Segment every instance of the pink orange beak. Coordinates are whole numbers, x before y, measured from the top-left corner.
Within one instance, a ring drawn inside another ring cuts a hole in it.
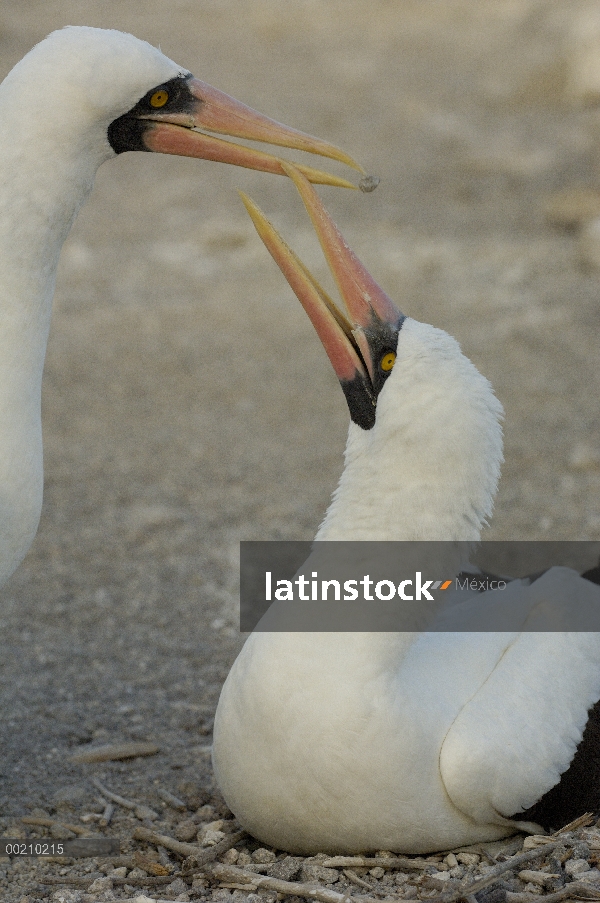
[[[309,152],[341,162],[363,173],[363,169],[348,154],[331,144],[281,124],[259,113],[228,95],[193,77],[189,77],[185,80],[188,102],[180,109],[149,110],[136,117],[145,123],[143,142],[145,149],[162,153],[194,157],[228,163],[247,168],[284,175],[283,163],[273,155],[197,131],[202,129],[219,134]],[[354,184],[343,178],[303,165],[296,166],[309,181],[341,187],[356,188]]]
[[[262,240],[280,268],[311,320],[328,355],[344,391],[353,421],[364,429],[371,429],[375,422],[377,398],[394,365],[399,332],[405,318],[390,298],[377,284],[349,247],[307,179],[296,167],[282,162],[282,167],[294,182],[304,202],[345,305],[347,313],[341,311],[285,242],[253,201],[242,193],[242,199]]]

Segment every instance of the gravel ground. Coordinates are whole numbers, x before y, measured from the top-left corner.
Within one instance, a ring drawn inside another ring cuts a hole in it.
[[[236,626],[239,539],[310,539],[318,526],[339,475],[348,419],[343,396],[313,330],[250,226],[235,190],[238,186],[256,199],[319,278],[328,282],[319,249],[295,191],[285,180],[204,162],[138,154],[106,163],[63,251],[44,386],[46,500],[38,536],[25,562],[2,590],[0,833],[26,837],[52,832],[19,821],[36,810],[48,819],[73,821],[101,806],[91,778],[156,810],[166,832],[177,820],[156,789],[184,796],[188,820],[226,817],[210,773],[211,720],[223,680],[241,642]],[[598,236],[600,108],[577,81],[578,64],[600,5],[566,0],[295,0],[160,0],[31,2],[0,7],[0,44],[3,75],[37,41],[64,23],[117,27],[149,40],[204,79],[274,117],[341,145],[383,180],[373,195],[322,188],[322,196],[356,251],[404,312],[448,330],[493,383],[506,410],[506,463],[489,539],[600,539],[600,370],[598,362],[600,240]],[[84,765],[71,760],[82,747],[131,741],[156,743],[160,751],[152,756]],[[15,903],[33,886],[38,872],[57,874],[62,865],[16,862],[0,864],[3,900]],[[119,807],[110,831],[127,839],[140,821]]]

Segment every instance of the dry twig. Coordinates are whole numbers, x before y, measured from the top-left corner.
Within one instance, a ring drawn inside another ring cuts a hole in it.
[[[542,896],[528,892],[516,893],[507,891],[506,896],[507,903],[534,903],[534,901],[546,903],[557,903],[568,898],[578,898],[588,900],[600,900],[600,889],[584,882],[571,882],[556,892]]]
[[[166,885],[170,884],[176,879],[177,875],[173,875],[162,877],[127,877],[121,878],[110,876],[114,886],[122,886],[128,884],[134,886],[152,887]],[[93,882],[89,877],[70,877],[66,875],[59,877],[45,877],[38,879],[40,884],[52,886],[61,885],[69,885],[86,888]]]
[[[187,811],[187,804],[164,788],[157,787],[156,790],[157,795],[166,803],[173,808],[179,811]]]
[[[99,822],[100,827],[107,827],[110,823],[114,814],[115,810],[115,806],[113,803],[107,802],[103,813]]]
[[[92,832],[88,829],[80,826],[58,821],[48,817],[26,816],[21,818],[21,822],[27,825],[47,827],[51,828],[55,826],[59,828],[65,829],[75,834],[86,837],[93,836]]]
[[[124,808],[134,811],[135,816],[141,819],[149,818],[154,819],[158,817],[158,813],[146,806],[127,799],[110,791],[96,778],[92,778],[91,781],[98,790],[108,799]]]
[[[133,861],[135,866],[145,871],[150,875],[155,876],[167,876],[173,872],[173,866],[166,866],[160,863],[150,859],[138,851],[135,851],[133,855]]]
[[[587,812],[577,818],[563,827],[558,831],[557,831],[551,836],[556,837],[564,833],[571,832],[581,827],[586,827],[590,825],[595,821],[595,817],[593,813]]]
[[[205,850],[198,844],[178,841],[167,835],[159,834],[149,829],[142,827],[137,827],[133,833],[133,838],[139,840],[156,845],[160,845],[173,852],[186,857],[201,855]]]
[[[155,743],[131,741],[133,742],[121,744],[111,744],[85,750],[72,756],[70,761],[76,764],[85,764],[126,759],[153,755],[159,752],[160,748]]]
[[[547,855],[558,845],[558,840],[553,843],[516,855],[493,867],[483,876],[467,884],[433,898],[431,903],[454,903],[460,899],[476,893],[494,882],[500,875],[517,868],[524,864]]]
[[[347,877],[350,882],[354,884],[370,891],[372,890],[371,885],[367,882],[354,873],[351,869],[344,869],[343,874]]]
[[[187,843],[178,841],[166,835],[159,834],[143,827],[137,827],[133,834],[133,838],[164,847],[182,856],[187,857],[186,863],[184,863],[184,874],[189,874],[202,869],[204,865],[212,861],[224,853],[246,836],[246,832],[242,831],[231,833],[218,843],[210,847],[202,847],[198,844]]]
[[[193,858],[198,863],[198,867],[201,868],[206,864],[212,862],[233,847],[240,841],[247,836],[247,832],[243,831],[234,832],[228,835],[216,844],[210,847],[203,848],[201,854],[194,854]]]
[[[324,887],[296,882],[292,882],[261,875],[238,868],[234,866],[218,863],[206,867],[206,872],[219,881],[249,884],[253,884],[257,887],[272,890],[287,896],[299,896],[325,903],[374,903],[379,903],[375,898],[366,896],[352,897]]]

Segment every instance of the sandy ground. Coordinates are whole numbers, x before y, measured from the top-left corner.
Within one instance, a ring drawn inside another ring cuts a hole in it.
[[[29,555],[1,594],[1,828],[37,806],[51,812],[61,798],[85,799],[91,773],[132,792],[157,780],[173,791],[185,780],[209,788],[210,719],[223,680],[241,641],[235,624],[239,539],[308,539],[315,533],[339,474],[348,418],[343,396],[312,328],[250,226],[235,189],[241,187],[259,202],[318,276],[327,280],[320,252],[294,188],[286,180],[199,161],[131,153],[105,165],[63,251],[44,384],[45,502],[39,532]],[[600,109],[576,104],[566,97],[574,21],[590,4],[553,0],[216,0],[32,2],[0,7],[0,69],[3,75],[35,42],[64,24],[88,24],[130,31],[156,44],[202,78],[277,119],[340,144],[383,180],[373,195],[324,188],[321,194],[358,254],[406,313],[449,330],[493,383],[506,410],[506,462],[489,539],[600,539],[600,462],[599,271],[582,263],[579,234],[549,224],[544,207],[560,190],[599,188]],[[151,739],[162,746],[156,757],[100,766],[74,766],[68,759],[83,743]]]

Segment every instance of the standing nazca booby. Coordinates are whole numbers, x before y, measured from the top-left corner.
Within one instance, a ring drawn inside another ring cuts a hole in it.
[[[499,839],[519,829],[540,831],[540,821],[557,828],[588,808],[600,809],[600,750],[595,729],[581,742],[590,711],[600,697],[600,633],[525,632],[286,633],[258,631],[249,636],[223,687],[215,719],[213,758],[216,776],[227,803],[243,826],[263,842],[295,853],[390,851],[422,853]],[[285,167],[302,196],[347,309],[343,315],[249,198],[243,198],[257,230],[311,318],[344,389],[351,415],[343,473],[316,540],[446,540],[455,544],[454,574],[460,570],[466,545],[475,542],[491,513],[502,461],[501,407],[489,384],[446,332],[404,316],[355,257],[308,182],[294,167]],[[598,588],[572,571],[558,567],[527,587],[518,580],[511,589],[534,613],[556,598],[577,597],[585,607],[600,604]]]
[[[0,192],[0,583],[4,582],[22,560],[35,535],[41,510],[43,479],[40,404],[42,375],[59,254],[73,221],[92,188],[97,168],[105,161],[127,150],[151,151],[209,159],[283,175],[279,159],[266,153],[201,133],[197,129],[304,150],[335,159],[360,169],[349,156],[330,144],[277,123],[199,80],[146,42],[117,31],[83,27],[69,27],[53,33],[32,49],[10,72],[0,86],[0,159],[3,165]],[[330,184],[352,186],[345,180],[305,166],[306,177]]]

